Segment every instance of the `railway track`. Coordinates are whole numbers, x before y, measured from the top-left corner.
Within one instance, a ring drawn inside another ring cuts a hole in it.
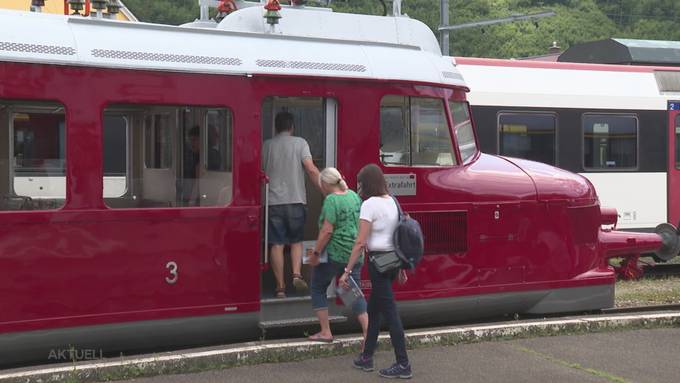
[[[598,313],[607,314],[612,314],[635,313],[649,312],[660,311],[676,311],[680,310],[680,304],[665,304],[663,305],[649,305],[645,306],[625,307],[617,308],[601,309]]]
[[[656,264],[654,265],[649,265],[643,266],[643,278],[655,279],[668,277],[673,276],[680,276],[680,264]]]

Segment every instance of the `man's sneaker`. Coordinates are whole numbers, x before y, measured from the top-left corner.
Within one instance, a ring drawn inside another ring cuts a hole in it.
[[[353,367],[368,372],[373,371],[374,369],[373,359],[371,358],[365,358],[361,353],[353,362]]]
[[[390,367],[379,371],[379,376],[387,378],[394,378],[409,379],[412,377],[412,373],[410,365],[403,366],[398,363],[396,363]]]

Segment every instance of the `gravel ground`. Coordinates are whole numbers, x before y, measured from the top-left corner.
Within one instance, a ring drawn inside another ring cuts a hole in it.
[[[680,304],[680,277],[670,277],[662,279],[643,279],[639,281],[618,281],[616,284],[615,297],[616,307],[627,307],[645,305]]]

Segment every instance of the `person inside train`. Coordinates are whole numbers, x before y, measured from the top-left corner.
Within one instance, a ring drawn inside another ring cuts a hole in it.
[[[306,216],[306,204],[305,173],[318,188],[319,169],[314,165],[308,143],[303,138],[293,136],[294,126],[294,118],[292,114],[284,111],[277,114],[275,118],[275,136],[265,141],[262,153],[264,170],[269,179],[268,206],[268,241],[271,246],[271,263],[276,282],[276,298],[286,298],[286,289],[284,275],[284,246],[290,245],[291,260],[293,276],[293,285],[298,292],[306,291],[308,287],[301,274],[301,270],[304,228]]]
[[[325,342],[333,342],[333,337],[330,327],[326,292],[331,282],[344,273],[344,268],[348,261],[358,232],[359,215],[361,204],[361,200],[355,192],[349,189],[343,177],[337,169],[330,167],[325,169],[320,173],[319,182],[322,192],[325,196],[319,220],[319,234],[313,249],[308,249],[309,264],[315,267],[312,272],[311,289],[312,306],[319,320],[321,329],[318,333],[309,336],[309,340]],[[368,324],[368,316],[366,312],[366,302],[363,296],[353,300],[352,309],[360,324],[365,338]],[[351,270],[350,275],[359,282],[362,262],[361,256]],[[321,260],[321,252],[325,253],[323,264]]]
[[[362,251],[367,247],[369,257],[378,253],[394,251],[393,235],[398,223],[399,215],[395,200],[389,195],[385,178],[381,168],[373,163],[363,167],[358,174],[358,191],[363,201],[360,211],[359,232],[343,274],[338,283],[347,289],[349,276],[361,257]],[[396,278],[402,284],[406,282],[407,278],[404,269],[396,269],[381,274],[373,264],[369,261],[368,268],[372,288],[367,309],[369,320],[363,352],[353,361],[353,367],[366,371],[373,371],[373,355],[377,347],[377,341],[380,330],[381,315],[389,325],[390,340],[395,352],[396,362],[392,366],[378,371],[381,376],[389,378],[410,378],[412,373],[406,349],[403,326],[397,310],[392,284]]]

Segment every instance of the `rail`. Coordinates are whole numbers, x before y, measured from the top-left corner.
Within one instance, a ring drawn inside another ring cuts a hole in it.
[[[668,277],[673,276],[680,276],[680,264],[657,264],[653,265],[648,265],[643,267],[643,278],[650,279],[656,279]]]

